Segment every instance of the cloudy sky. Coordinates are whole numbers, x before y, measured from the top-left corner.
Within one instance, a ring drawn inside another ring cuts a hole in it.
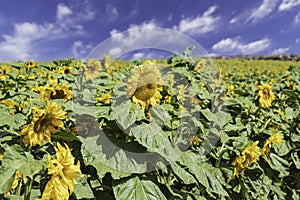
[[[227,0],[145,0],[77,0],[62,1],[54,0],[1,0],[0,5],[0,61],[11,61],[20,59],[51,60],[69,57],[80,58],[85,58],[93,48],[106,39],[113,37],[122,41],[130,41],[136,44],[144,37],[160,37],[157,35],[141,31],[136,34],[123,34],[124,31],[147,27],[159,27],[171,29],[183,33],[197,41],[211,55],[260,54],[275,54],[279,53],[292,54],[300,54],[300,0],[253,0],[249,1]],[[136,53],[137,57],[143,57],[144,53]],[[175,43],[177,38],[173,38]]]

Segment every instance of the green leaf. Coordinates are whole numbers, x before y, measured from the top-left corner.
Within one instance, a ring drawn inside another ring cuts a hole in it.
[[[278,171],[279,173],[279,177],[283,177],[288,175],[289,174],[288,169],[289,163],[284,159],[273,153],[270,153],[266,160],[272,169]]]
[[[165,200],[167,199],[156,184],[149,180],[140,180],[139,177],[133,177],[128,180],[124,181],[123,180],[114,185],[113,188],[114,193],[117,200],[122,200],[126,199],[135,200]]]
[[[85,176],[83,177],[78,179],[77,184],[74,185],[74,192],[75,194],[77,199],[88,198],[94,198],[93,192],[90,187],[87,181],[87,177]]]
[[[137,141],[145,147],[151,152],[154,152],[159,154],[164,157],[169,161],[172,162],[178,159],[182,153],[177,146],[173,146],[166,134],[160,128],[157,123],[153,122],[149,123],[151,124],[147,124],[143,123],[132,128],[131,127],[130,133],[135,137]]]
[[[112,106],[112,113],[113,117],[117,122],[123,129],[127,129],[128,128],[138,120],[144,119],[145,118],[144,113],[141,107],[137,104],[133,104],[130,99],[126,99],[125,96],[123,96],[119,98],[118,97],[117,102],[115,102]]]
[[[9,127],[13,127],[15,125],[14,118],[7,110],[2,108],[2,109],[0,108],[1,109],[0,112],[0,127],[6,125],[11,126]]]
[[[110,172],[113,178],[117,179],[128,176],[133,172],[138,173],[142,173],[147,171],[147,158],[140,153],[131,152],[121,148],[116,145],[109,140],[104,133],[100,132],[98,135],[91,137],[79,137],[84,146],[82,148],[82,153],[85,160],[86,165],[90,164],[94,166],[97,170],[100,177],[102,177],[108,172]],[[135,151],[138,152],[139,150]]]
[[[175,163],[172,163],[171,167],[173,170],[174,174],[178,176],[183,182],[185,184],[190,184],[197,183],[197,180],[188,172],[182,167]]]
[[[172,118],[171,117],[165,109],[163,105],[157,105],[156,107],[152,107],[150,110],[150,114],[153,120],[155,120],[158,125],[162,127],[165,126],[169,128],[171,128],[171,122]]]
[[[179,162],[183,165],[188,167],[188,170],[193,174],[194,174],[198,181],[205,187],[206,187],[206,191],[209,193],[214,193],[218,194],[222,196],[228,196],[228,194],[224,188],[223,189],[222,183],[225,184],[225,181],[221,171],[217,168],[212,167],[209,163],[207,163],[199,162],[199,158],[197,159],[198,156],[193,155],[193,153],[185,153],[181,158]]]
[[[10,146],[6,144],[3,145],[3,146],[5,150],[4,157],[2,160],[2,165],[0,168],[0,193],[4,193],[8,191],[11,187],[15,172],[17,170],[21,171],[24,177],[29,176],[33,177],[32,176],[42,170],[43,166],[43,162],[41,161],[35,160],[32,155],[28,153],[23,151],[23,150],[20,146],[15,144],[15,145]]]

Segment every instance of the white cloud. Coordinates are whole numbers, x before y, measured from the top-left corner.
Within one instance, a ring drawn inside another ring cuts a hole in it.
[[[219,7],[215,6],[211,6],[200,16],[198,16],[194,18],[184,18],[180,21],[178,26],[174,26],[174,29],[179,31],[193,35],[198,35],[205,34],[211,32],[215,30],[219,27],[220,21],[220,17],[218,16],[216,17],[212,15],[216,10]]]
[[[74,12],[68,7],[63,4],[58,4],[57,7],[56,17],[57,17],[56,21],[40,24],[32,22],[27,22],[17,23],[13,24],[13,29],[12,33],[2,35],[3,39],[0,43],[0,53],[2,60],[8,61],[22,59],[22,60],[31,59],[46,59],[39,54],[46,46],[40,46],[45,44],[52,43],[60,39],[68,38],[85,34],[84,27],[81,23],[91,18],[82,18],[81,16],[90,8],[86,7],[81,7],[79,11]]]
[[[64,17],[72,14],[73,13],[71,9],[65,5],[63,4],[58,4],[57,9],[57,18],[59,21],[63,19]]]
[[[143,57],[148,56],[152,56],[148,51],[142,51],[149,49],[151,54],[154,50],[161,50],[169,54],[183,52],[187,48],[193,45],[197,45],[193,39],[175,30],[169,29],[160,28],[158,23],[153,20],[150,21],[141,23],[142,24],[131,24],[126,31],[122,32],[114,29],[109,32],[111,36],[108,40],[104,41],[97,46],[96,49],[91,52],[90,56],[97,58],[102,57],[109,53],[110,53],[113,58],[116,58],[122,56],[126,56],[133,52],[138,50],[139,52],[134,53],[144,53]],[[193,52],[193,55],[203,55],[204,53],[202,48],[198,46]],[[137,56],[141,56],[141,54],[137,54]]]
[[[109,17],[110,20],[112,20],[116,19],[119,15],[117,8],[109,4],[107,6],[106,4],[105,11]]]
[[[290,50],[290,48],[288,47],[284,48],[280,48],[276,49],[271,53],[274,54],[283,54]]]
[[[280,11],[284,11],[289,10],[294,7],[297,6],[299,6],[300,4],[300,0],[282,0],[282,2],[279,7],[278,10]]]
[[[51,24],[39,25],[35,23],[30,23],[26,22],[24,23],[18,24],[14,24],[14,31],[12,35],[3,35],[4,41],[0,43],[0,51],[2,59],[9,59],[7,60],[16,59],[21,59],[25,60],[26,59],[33,58],[33,54],[31,50],[35,48],[36,42],[50,34],[53,27]],[[35,53],[34,55],[36,56],[39,54]]]
[[[271,43],[270,39],[266,38],[252,42],[246,44],[240,41],[240,37],[237,37],[233,38],[229,38],[223,39],[215,44],[213,45],[212,49],[215,51],[228,54],[254,54],[265,50],[269,47]]]
[[[298,13],[294,18],[294,22],[296,25],[300,25],[300,12],[298,12]]]
[[[235,17],[230,20],[230,24],[232,24],[237,23],[238,19],[239,18]]]
[[[76,58],[77,59],[81,59],[86,57],[88,53],[92,48],[92,45],[90,44],[85,45],[82,41],[76,41],[74,42],[73,43],[71,49],[72,53],[72,57]]]
[[[266,17],[272,13],[272,12],[275,8],[277,4],[278,0],[263,0],[262,4],[257,8],[255,8],[251,11],[251,15],[250,16],[247,20],[247,22],[251,21],[256,22]]]

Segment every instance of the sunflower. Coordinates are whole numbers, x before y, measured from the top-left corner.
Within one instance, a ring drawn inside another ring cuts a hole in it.
[[[193,70],[197,73],[201,73],[204,69],[205,68],[207,63],[205,59],[202,59],[198,61],[194,67],[194,69]]]
[[[35,67],[36,65],[36,64],[33,60],[29,60],[27,63],[27,69],[30,69]]]
[[[272,146],[272,144],[279,144],[283,142],[284,141],[283,138],[283,134],[277,133],[274,134],[265,140],[264,145],[262,149],[262,154],[263,156],[267,156],[269,153]]]
[[[82,174],[80,169],[80,165],[79,160],[75,166],[75,159],[71,153],[71,151],[67,145],[64,147],[57,142],[57,147],[55,147],[56,154],[56,158],[52,159],[48,154],[48,172],[51,176],[51,178],[48,182],[43,192],[41,199],[60,199],[64,200],[64,199],[68,200],[70,195],[74,192],[74,184],[78,183],[76,182],[75,178],[82,177]]]
[[[55,73],[62,74],[72,74],[72,67],[70,66],[65,66],[61,67],[54,71]]]
[[[62,120],[66,119],[66,112],[63,111],[61,107],[55,102],[52,103],[48,102],[48,103],[45,108],[46,109],[42,109],[34,107],[32,108],[33,112],[33,117],[31,123],[27,125],[22,129],[21,134],[22,135],[24,135],[23,141],[30,144],[30,146],[35,146],[39,141],[42,146],[45,138],[49,139],[50,140],[51,134],[54,134],[58,132],[60,128],[62,128],[64,125]]]
[[[239,172],[244,169],[250,167],[251,164],[253,163],[257,163],[257,162],[259,159],[260,153],[260,149],[257,145],[259,141],[255,141],[257,142],[254,142],[250,145],[244,148],[242,151],[241,155],[236,157],[232,164],[234,167],[234,177],[238,176]]]
[[[1,65],[0,78],[0,79],[5,80],[7,79],[7,75],[12,71],[11,67],[8,65]]]
[[[137,66],[134,68],[130,78],[129,77],[128,83],[127,94],[127,98],[132,97],[132,101],[141,105],[144,111],[149,105],[155,106],[157,103],[162,97],[160,93],[160,90],[161,92],[163,87],[162,87],[165,83],[162,79],[157,65],[151,64],[147,64],[149,65],[143,65]]]
[[[99,97],[96,97],[96,102],[101,102],[105,104],[108,104],[110,101],[111,96],[111,92],[108,92],[103,94]]]
[[[265,108],[267,108],[271,106],[272,102],[275,98],[275,96],[273,92],[272,93],[272,88],[271,86],[267,84],[263,84],[263,85],[258,86],[259,92],[258,91],[259,101],[260,107]]]
[[[69,100],[71,99],[73,94],[72,90],[70,90],[68,85],[61,85],[51,86],[48,84],[46,84],[46,85],[33,88],[32,91],[36,92],[40,94],[40,99],[43,101],[45,101],[57,99],[62,99]]]
[[[100,76],[101,66],[101,62],[98,60],[94,59],[90,59],[86,64],[84,68],[84,76],[86,80],[93,80],[98,77]]]

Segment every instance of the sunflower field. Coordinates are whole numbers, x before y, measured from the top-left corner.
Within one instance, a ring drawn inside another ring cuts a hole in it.
[[[0,199],[103,199],[107,200],[175,199],[199,200],[203,199],[289,199],[299,199],[300,189],[300,63],[293,61],[193,58],[188,50],[181,54],[175,54],[167,60],[113,60],[109,55],[103,58],[80,60],[66,59],[49,62],[22,61],[0,64]]]

